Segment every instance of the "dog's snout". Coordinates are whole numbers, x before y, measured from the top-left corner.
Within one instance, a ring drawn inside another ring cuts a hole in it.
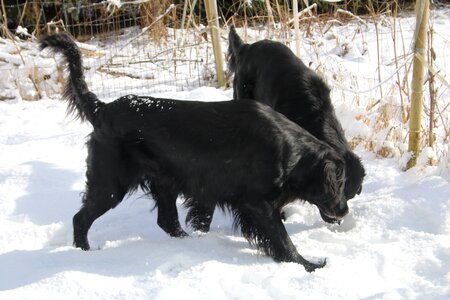
[[[348,205],[347,205],[346,201],[342,201],[336,206],[335,211],[337,216],[341,216],[341,217],[346,215],[349,211]]]

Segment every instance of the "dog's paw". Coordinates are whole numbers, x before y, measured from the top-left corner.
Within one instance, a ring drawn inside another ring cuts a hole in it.
[[[91,250],[90,249],[90,246],[87,240],[83,239],[76,239],[73,244],[74,247],[79,248],[82,250],[87,251]]]
[[[324,260],[318,263],[307,262],[303,264],[304,267],[306,271],[310,273],[315,271],[316,269],[323,268],[326,264],[326,259],[324,259]]]
[[[169,234],[171,237],[182,238],[189,237],[189,234],[184,231],[183,229],[180,229],[174,232],[169,233]]]

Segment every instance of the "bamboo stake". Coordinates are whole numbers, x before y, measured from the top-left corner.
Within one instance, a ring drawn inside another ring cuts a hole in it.
[[[224,87],[226,86],[226,82],[223,67],[224,65],[222,52],[221,48],[219,28],[218,15],[217,5],[216,0],[205,0],[205,5],[207,16],[208,22],[208,26],[210,30],[212,39],[214,53],[215,59],[216,70],[219,86]]]
[[[296,50],[296,54],[299,58],[300,56],[300,40],[299,21],[298,2],[297,0],[293,0],[293,10],[294,24],[295,38]]]
[[[413,72],[411,100],[410,125],[408,151],[412,152],[412,156],[407,164],[407,169],[408,169],[416,165],[417,159],[420,153],[420,143],[421,121],[421,117],[423,101],[424,78],[425,64],[419,59],[425,57],[425,53],[427,36],[427,29],[429,14],[429,0],[416,0],[416,19],[415,42],[414,49]]]

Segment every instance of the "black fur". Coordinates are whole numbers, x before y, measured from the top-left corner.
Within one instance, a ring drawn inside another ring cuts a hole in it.
[[[228,66],[229,71],[234,74],[233,86],[235,99],[253,99],[268,105],[305,129],[320,140],[324,141],[336,150],[344,158],[346,166],[345,195],[347,200],[352,199],[356,194],[360,194],[365,173],[364,168],[360,160],[352,151],[346,139],[341,125],[336,116],[330,97],[330,89],[322,79],[313,71],[304,65],[302,61],[286,46],[278,42],[264,40],[251,44],[245,44],[237,34],[232,25],[229,33]],[[323,218],[328,222],[333,222],[333,220]]]
[[[48,47],[64,55],[69,65],[69,72],[65,96],[72,112],[82,119],[88,120],[94,127],[88,142],[87,181],[81,209],[73,216],[74,236],[74,245],[85,250],[90,248],[87,237],[89,228],[96,219],[120,203],[126,194],[140,187],[153,196],[158,212],[157,224],[168,234],[175,237],[188,236],[179,223],[176,204],[177,196],[182,195],[186,198],[185,205],[207,210],[217,206],[231,210],[235,218],[235,224],[249,241],[277,261],[297,262],[303,265],[308,272],[325,265],[325,261],[318,263],[307,262],[297,251],[282,223],[279,212],[280,207],[294,200],[300,198],[317,205],[322,214],[334,219],[342,218],[348,211],[343,191],[345,172],[343,159],[333,149],[267,106],[254,101],[194,102],[128,95],[106,104],[89,91],[84,80],[81,57],[78,47],[67,35],[59,34],[45,37],[41,41],[41,49]]]

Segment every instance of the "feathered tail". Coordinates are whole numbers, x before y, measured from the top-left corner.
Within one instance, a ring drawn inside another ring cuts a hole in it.
[[[237,61],[240,48],[245,44],[236,32],[235,28],[232,24],[230,27],[229,36],[229,44],[227,56],[228,62],[228,70],[230,73],[234,73],[236,69]]]
[[[40,41],[40,49],[50,48],[54,52],[62,54],[67,62],[69,70],[69,75],[65,84],[64,91],[64,97],[68,102],[68,112],[74,114],[83,121],[88,120],[91,124],[95,126],[98,113],[101,107],[105,105],[105,103],[101,102],[94,93],[90,92],[84,78],[81,53],[75,42],[66,34],[61,33],[43,37]]]

